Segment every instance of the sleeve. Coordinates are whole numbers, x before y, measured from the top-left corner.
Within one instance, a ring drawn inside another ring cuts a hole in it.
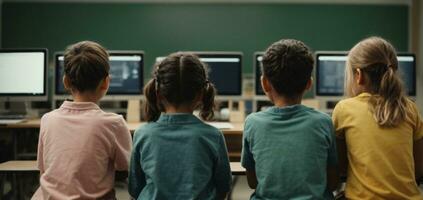
[[[338,164],[338,155],[336,146],[336,138],[334,128],[331,120],[329,118],[328,121],[328,125],[329,141],[328,156],[328,160],[327,162],[328,166],[337,166]]]
[[[132,146],[131,135],[129,130],[126,125],[126,123],[123,118],[120,115],[120,119],[117,124],[117,131],[115,134],[115,140],[114,165],[116,170],[120,171],[124,171],[128,170],[129,159]]]
[[[44,165],[44,159],[43,155],[44,151],[44,142],[43,140],[45,132],[44,129],[45,131],[44,125],[45,127],[45,117],[46,116],[42,117],[40,124],[40,129],[38,142],[37,155],[37,166],[40,172],[40,174],[43,174],[45,170]]]
[[[217,153],[218,153],[214,170],[214,180],[216,188],[218,193],[226,193],[230,191],[232,180],[230,165],[228,155],[228,153],[223,134],[219,131],[218,144],[217,149]]]
[[[130,195],[134,198],[138,198],[139,195],[143,188],[145,187],[146,183],[145,179],[145,175],[141,167],[141,150],[139,142],[141,140],[136,136],[140,134],[134,133],[134,141],[133,145],[134,147],[132,151],[129,168],[128,187],[128,191]]]
[[[413,111],[416,116],[415,117],[415,127],[413,135],[414,142],[415,141],[419,140],[423,138],[423,124],[421,116],[419,110],[415,104],[413,102]]]
[[[250,137],[252,130],[253,132],[251,125],[250,127],[249,118],[247,118],[245,124],[243,133],[243,137],[241,159],[241,164],[245,169],[250,170],[254,170],[255,168],[255,163],[252,152],[251,151],[251,142]]]
[[[343,114],[343,107],[342,102],[339,102],[335,107],[332,114],[332,118],[334,129],[335,136],[340,139],[344,139],[345,137],[345,131],[342,124],[342,120],[344,119]]]

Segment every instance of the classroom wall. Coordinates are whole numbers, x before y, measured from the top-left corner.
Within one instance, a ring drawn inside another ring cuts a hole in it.
[[[386,38],[394,44],[399,51],[407,51],[409,47],[409,10],[407,5],[401,4],[346,4],[309,4],[275,3],[178,3],[171,4],[163,3],[88,3],[18,2],[8,1],[3,3],[2,13],[2,46],[8,48],[31,47],[48,47],[51,61],[53,52],[63,50],[65,46],[80,40],[94,40],[104,44],[107,48],[117,50],[144,50],[146,54],[146,66],[145,75],[149,76],[150,68],[154,62],[155,57],[164,55],[178,50],[239,51],[244,52],[244,73],[253,73],[253,52],[264,50],[269,44],[282,38],[296,38],[304,41],[314,50],[347,50],[362,38],[372,35],[378,35]]]
[[[417,60],[417,67],[418,65],[417,72],[418,73],[417,80],[417,89],[418,87],[417,94],[417,103],[420,109],[420,112],[423,113],[423,24],[422,26],[423,20],[423,3],[421,0],[417,2],[418,4],[418,15],[417,15],[419,19],[418,22],[418,27],[416,28],[418,31],[418,41],[414,41],[418,43]]]
[[[155,4],[101,3],[21,3],[5,2],[3,8],[3,32],[2,39],[4,47],[47,47],[51,52],[63,50],[65,46],[76,41],[86,39],[96,40],[102,43],[110,49],[141,49],[146,51],[147,66],[151,65],[155,57],[160,56],[179,50],[243,51],[245,55],[246,73],[252,73],[252,52],[263,50],[271,43],[282,38],[295,38],[303,40],[315,50],[347,50],[355,43],[362,38],[371,35],[380,35],[389,39],[402,51],[406,51],[408,47],[408,8],[404,5],[349,5],[271,4]]]

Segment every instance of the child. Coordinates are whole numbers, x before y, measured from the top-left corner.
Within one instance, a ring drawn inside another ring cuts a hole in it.
[[[345,194],[347,199],[423,199],[415,180],[415,171],[421,174],[421,161],[423,152],[421,141],[423,134],[423,127],[420,116],[415,104],[407,98],[401,81],[398,75],[398,63],[394,47],[382,38],[376,37],[370,37],[356,44],[349,53],[346,68],[346,92],[350,98],[339,102],[336,106],[333,113],[333,119],[339,146],[338,147],[341,170],[347,171],[347,180]],[[413,156],[413,146],[414,150],[415,160]]]
[[[246,119],[243,138],[243,146],[241,164],[247,171],[247,178],[249,186],[256,191],[250,199],[267,199],[271,200],[290,199],[328,199],[333,198],[331,191],[335,190],[337,180],[336,171],[337,160],[335,139],[331,120],[329,116],[306,106],[301,105],[302,96],[306,90],[310,89],[312,82],[311,76],[314,59],[308,47],[300,41],[289,39],[285,39],[272,44],[265,52],[262,63],[262,75],[261,80],[263,89],[268,97],[275,105],[267,110],[249,115]]]
[[[65,101],[60,108],[44,115],[41,120],[41,124],[38,148],[38,167],[40,171],[40,187],[34,195],[32,199],[115,199],[114,189],[114,182],[115,170],[123,171],[128,169],[131,146],[131,136],[122,116],[102,111],[96,103],[106,94],[109,86],[109,70],[108,55],[105,49],[97,43],[86,41],[69,46],[64,55],[64,87],[69,90],[74,98],[73,102]]]
[[[204,65],[196,56],[186,53],[175,53],[168,56],[153,68],[153,79],[148,82],[144,89],[146,99],[145,112],[149,123],[139,128],[134,135],[133,150],[130,164],[129,177],[129,192],[131,196],[139,200],[148,199],[154,199],[161,200],[170,199],[174,200],[199,199],[205,200],[224,199],[231,186],[231,175],[226,147],[223,135],[219,130],[206,124],[192,114],[195,109],[200,108],[200,114],[203,119],[209,119],[213,117],[214,98],[215,90],[213,85],[208,80],[207,72]]]

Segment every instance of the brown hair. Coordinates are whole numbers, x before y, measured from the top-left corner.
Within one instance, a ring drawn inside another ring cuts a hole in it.
[[[380,126],[390,127],[395,126],[405,120],[409,107],[406,95],[404,91],[403,84],[398,75],[398,62],[395,49],[391,44],[382,38],[378,37],[370,37],[361,41],[352,48],[349,53],[347,62],[345,88],[346,93],[349,97],[358,95],[359,91],[355,90],[354,74],[357,69],[360,69],[367,81],[365,88],[372,94],[369,102],[371,106],[371,110],[376,121]]]
[[[163,100],[172,105],[177,106],[185,104],[192,104],[196,97],[202,93],[202,101],[200,107],[200,116],[204,119],[210,119],[214,117],[213,109],[215,105],[214,101],[215,91],[214,85],[208,81],[208,73],[206,65],[200,61],[198,57],[189,53],[172,53],[163,60],[154,66],[152,74],[153,78],[148,82],[144,88],[144,92],[146,99],[146,104],[144,105],[144,109],[147,121],[156,121],[159,117],[161,112],[164,111],[163,103],[159,101],[157,94],[164,98]]]
[[[104,47],[97,43],[90,41],[82,41],[75,44],[69,46],[66,50],[64,56],[64,73],[70,81],[70,87],[80,92],[91,91],[95,91],[102,80],[103,80],[108,76],[110,67],[109,64],[109,56],[107,52]]]
[[[284,39],[274,43],[268,48],[263,56],[262,65],[262,73],[269,81],[278,94],[288,97],[297,97],[303,93],[307,85],[307,83],[310,79],[313,68],[314,59],[310,50],[303,42],[292,39]]]

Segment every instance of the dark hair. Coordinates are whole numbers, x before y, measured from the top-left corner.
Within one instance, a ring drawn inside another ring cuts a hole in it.
[[[197,95],[202,94],[202,102],[200,106],[200,117],[207,120],[214,117],[213,109],[215,105],[214,101],[215,91],[214,85],[208,81],[208,73],[206,65],[200,61],[198,57],[189,53],[179,53],[181,52],[171,54],[154,66],[152,74],[153,78],[148,82],[144,88],[144,92],[146,99],[146,104],[144,105],[144,109],[147,121],[155,121],[159,118],[160,114],[164,110],[162,102],[159,102],[157,95],[159,94],[168,103],[175,106],[186,104],[192,104]]]
[[[80,92],[90,91],[94,91],[98,86],[102,80],[108,76],[110,67],[109,64],[109,56],[107,52],[104,47],[97,43],[90,41],[82,41],[75,44],[69,46],[66,50],[64,56],[64,73],[70,81],[70,87]]]
[[[296,97],[304,92],[307,83],[310,79],[313,68],[314,60],[313,56],[309,48],[301,41],[290,39],[284,39],[274,43],[268,48],[263,56],[262,65],[262,75],[267,78],[277,93],[286,97]]]

